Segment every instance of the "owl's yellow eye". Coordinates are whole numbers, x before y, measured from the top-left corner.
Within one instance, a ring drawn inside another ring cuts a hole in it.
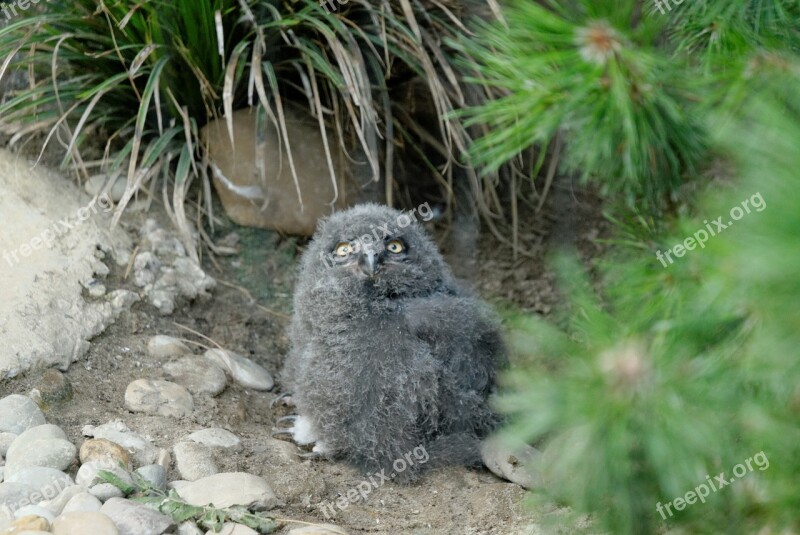
[[[349,255],[353,250],[351,244],[347,242],[341,242],[336,246],[335,251],[336,255],[340,257],[345,257]]]
[[[403,252],[405,249],[405,247],[401,241],[397,240],[391,240],[386,246],[386,248],[389,252],[397,254]]]

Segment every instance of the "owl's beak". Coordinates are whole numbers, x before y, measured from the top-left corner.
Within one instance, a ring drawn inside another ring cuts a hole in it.
[[[377,273],[378,269],[378,260],[377,255],[372,251],[368,250],[363,252],[359,259],[359,267],[363,273],[369,277],[373,277]]]

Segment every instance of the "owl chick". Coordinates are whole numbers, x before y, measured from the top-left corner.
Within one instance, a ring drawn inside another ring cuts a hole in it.
[[[486,305],[458,286],[432,240],[412,215],[376,204],[362,204],[322,220],[301,261],[300,274],[294,298],[295,313],[290,328],[291,349],[282,374],[284,390],[290,392],[298,413],[289,432],[298,444],[314,445],[314,451],[333,459],[341,459],[367,471],[390,470],[393,462],[421,446],[429,457],[424,466],[418,463],[397,479],[413,480],[421,468],[451,464],[480,465],[479,441],[497,427],[500,419],[487,404],[497,369],[506,363],[506,353],[495,315]]]

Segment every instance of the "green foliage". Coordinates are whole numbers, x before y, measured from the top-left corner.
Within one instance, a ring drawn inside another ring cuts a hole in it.
[[[142,503],[170,517],[177,523],[188,521],[193,521],[203,528],[219,532],[225,522],[235,522],[247,526],[261,534],[267,534],[272,533],[280,527],[277,521],[272,517],[260,512],[251,512],[244,506],[234,506],[223,508],[217,508],[212,505],[206,506],[197,506],[189,504],[179,496],[177,492],[173,490],[165,492],[155,488],[146,480],[136,473],[132,473],[133,485],[127,483],[111,472],[102,470],[98,474],[99,478],[114,485],[122,491],[124,495],[135,501]]]
[[[565,146],[552,157],[559,158],[562,172],[575,173],[600,185],[611,197],[656,214],[674,200],[678,188],[698,171],[704,159],[711,159],[706,132],[714,110],[739,106],[743,95],[754,90],[763,71],[782,70],[782,55],[796,53],[800,42],[800,9],[795,1],[786,0],[717,2],[709,1],[674,3],[662,0],[663,15],[653,1],[596,2],[588,0],[533,2],[514,0],[505,12],[506,22],[482,24],[481,38],[462,42],[463,49],[477,64],[478,75],[473,82],[500,90],[504,96],[463,112],[468,125],[486,125],[490,130],[470,148],[476,161],[495,169],[530,146]]]
[[[0,58],[7,60],[0,75],[19,69],[34,75],[29,87],[0,104],[0,128],[13,135],[12,144],[34,135],[47,134],[46,144],[59,139],[66,147],[64,162],[83,167],[82,149],[105,139],[104,166],[110,174],[125,166],[129,189],[122,201],[120,212],[138,188],[158,192],[157,179],[174,181],[172,204],[185,236],[189,235],[182,206],[193,178],[208,180],[198,130],[207,122],[248,106],[259,107],[260,125],[270,121],[278,127],[293,176],[297,179],[286,128],[286,108],[302,106],[337,143],[325,147],[325,157],[333,171],[333,149],[361,147],[376,180],[383,153],[387,190],[391,191],[394,147],[403,146],[429,155],[421,145],[438,147],[443,162],[450,162],[469,145],[469,134],[457,120],[443,118],[467,101],[459,73],[443,40],[461,36],[466,28],[456,24],[462,8],[450,2],[378,2],[355,0],[328,14],[318,1],[222,0],[131,1],[55,0],[34,15],[19,18],[0,31]],[[426,88],[412,98],[428,98],[440,121],[432,127],[411,113],[405,84],[417,76]],[[472,9],[482,2],[466,2]]]
[[[561,160],[563,170],[596,178],[608,192],[623,193],[631,205],[642,201],[658,208],[665,194],[679,187],[684,172],[691,172],[704,152],[704,135],[690,108],[698,96],[685,71],[657,46],[666,19],[644,18],[631,26],[636,0],[620,2],[572,2],[568,5],[552,4],[549,9],[534,2],[514,2],[507,12],[507,27],[497,24],[483,26],[485,39],[466,42],[463,47],[477,60],[481,76],[475,81],[504,90],[508,95],[466,112],[467,124],[488,124],[492,130],[473,145],[473,155],[493,169],[532,144],[548,145],[558,135],[563,136],[565,146]]]
[[[696,215],[682,216],[650,247],[620,250],[601,265],[602,290],[598,296],[574,262],[561,258],[555,263],[569,301],[570,323],[563,331],[533,318],[516,322],[511,346],[524,354],[522,367],[508,376],[506,394],[499,403],[510,415],[509,435],[542,445],[545,457],[543,495],[572,506],[576,512],[589,513],[609,533],[650,533],[666,529],[689,533],[797,532],[800,498],[796,490],[800,471],[800,367],[795,353],[800,341],[800,320],[796,305],[800,297],[800,217],[797,210],[800,187],[800,110],[799,77],[790,74],[744,102],[736,116],[724,115],[712,127],[714,146],[733,161],[740,176],[735,188],[710,190],[696,209]],[[766,207],[745,215],[732,226],[664,268],[654,254],[678,244],[719,214],[724,214],[759,193]],[[762,451],[770,466],[754,469],[710,496],[663,519],[656,506],[672,502],[723,471],[730,480],[733,468]]]
[[[699,0],[671,6],[669,10],[662,6],[670,20],[670,37],[678,50],[698,55],[703,65],[710,69],[723,69],[730,66],[730,58],[763,48],[769,49],[784,48],[797,52],[800,48],[800,4],[793,0],[742,0],[727,2],[716,2],[712,0]],[[650,2],[650,13],[653,17],[661,14],[655,2]]]

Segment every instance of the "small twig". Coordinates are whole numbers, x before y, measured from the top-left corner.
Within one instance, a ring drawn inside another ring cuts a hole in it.
[[[137,245],[134,250],[131,254],[129,260],[123,279],[123,280],[127,280],[139,249],[139,245]]]
[[[216,281],[223,285],[230,287],[239,291],[249,299],[251,304],[254,304],[258,308],[267,313],[287,321],[291,319],[291,317],[287,315],[270,309],[257,303],[257,301],[247,289],[239,285],[217,278]]]
[[[173,322],[174,325],[185,330],[190,332],[214,344],[218,348],[223,351],[225,351],[224,347],[223,347],[214,340],[203,334],[196,331],[192,329],[187,326],[180,324],[176,322]]]
[[[179,340],[180,340],[187,343],[199,346],[207,350],[212,348],[204,344],[187,338],[179,338]]]

